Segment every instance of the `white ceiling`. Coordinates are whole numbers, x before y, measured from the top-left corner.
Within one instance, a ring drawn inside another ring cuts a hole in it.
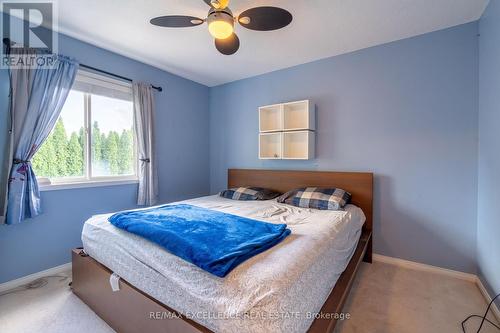
[[[235,29],[241,41],[240,50],[233,56],[224,56],[216,51],[206,25],[188,28],[172,29],[153,26],[148,21],[155,16],[179,14],[205,18],[209,8],[202,0],[59,0],[58,4],[59,10],[59,31],[68,35],[201,83],[209,86],[213,86],[304,63],[469,22],[479,19],[489,0],[231,0],[230,7],[235,15],[251,7],[270,5],[285,8],[293,14],[294,19],[291,25],[281,30],[270,32],[250,31],[240,26]]]

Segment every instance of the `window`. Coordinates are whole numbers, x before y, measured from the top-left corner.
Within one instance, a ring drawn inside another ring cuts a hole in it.
[[[76,79],[54,128],[47,139],[33,158],[32,165],[41,185],[52,184],[85,183],[103,182],[125,180],[136,180],[137,163],[134,130],[134,122],[131,84],[88,72],[79,71]]]

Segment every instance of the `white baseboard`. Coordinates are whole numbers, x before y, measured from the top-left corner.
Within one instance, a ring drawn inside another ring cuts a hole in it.
[[[39,272],[32,274],[13,280],[0,284],[0,293],[4,292],[11,289],[16,288],[40,278],[47,276],[56,275],[67,272],[71,270],[71,262],[58,266]]]
[[[452,270],[430,265],[406,260],[392,257],[385,256],[377,254],[373,254],[373,260],[379,262],[390,264],[405,268],[412,269],[440,274],[455,278],[472,282],[476,282],[477,276],[473,274]]]
[[[378,262],[384,263],[410,269],[429,272],[444,275],[450,277],[475,283],[488,304],[492,298],[482,283],[478,276],[473,274],[452,270],[430,265],[382,255],[377,254],[373,254],[373,261]],[[492,304],[491,311],[496,318],[500,321],[500,312],[496,304]]]
[[[492,297],[482,283],[482,282],[478,277],[476,283],[479,289],[484,297],[487,303],[490,303],[492,299]],[[498,321],[500,321],[500,312],[498,307],[497,304],[493,303],[491,309],[491,311]]]

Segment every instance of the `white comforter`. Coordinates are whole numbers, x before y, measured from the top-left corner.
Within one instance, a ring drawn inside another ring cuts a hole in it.
[[[310,315],[319,311],[335,284],[339,276],[345,269],[355,249],[365,217],[358,207],[350,205],[343,211],[324,211],[297,208],[271,201],[235,201],[213,196],[183,201],[185,203],[272,223],[286,223],[292,231],[291,235],[278,245],[246,261],[237,267],[224,278],[219,278],[176,256],[147,240],[112,226],[107,220],[110,214],[94,216],[85,223],[82,235],[83,246],[87,253],[133,285],[168,306],[180,312],[215,332],[306,332],[314,318]]]

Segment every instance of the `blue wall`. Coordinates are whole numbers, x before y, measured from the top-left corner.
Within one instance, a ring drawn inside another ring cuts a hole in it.
[[[482,44],[478,47],[478,23],[473,23],[310,63],[208,89],[204,86],[68,37],[60,35],[60,53],[75,57],[83,63],[165,87],[164,93],[157,93],[157,145],[160,173],[160,199],[165,202],[212,193],[226,187],[226,170],[231,167],[252,168],[369,171],[375,172],[375,252],[386,255],[474,273],[478,256],[481,278],[498,290],[500,278],[498,267],[500,249],[493,237],[500,232],[496,221],[500,181],[495,172],[500,166],[497,149],[500,138],[495,132],[500,116],[495,107],[500,104],[496,92],[500,90],[499,3],[493,1],[480,24]],[[69,249],[79,245],[82,224],[90,215],[134,207],[137,185],[106,187],[42,192],[44,215],[26,223],[14,226],[0,226],[0,283],[70,261]],[[317,158],[311,161],[261,161],[257,159],[258,105],[311,98],[318,108]],[[6,72],[0,71],[0,150],[5,143],[5,124],[8,83]],[[478,154],[478,135],[481,141]]]
[[[492,290],[495,294],[500,293],[500,153],[500,1],[491,1],[480,22],[480,36],[479,51],[480,55],[479,90],[479,172],[477,253],[479,269],[479,273],[482,279]]]
[[[156,101],[156,140],[159,162],[160,200],[165,202],[203,195],[209,193],[209,176],[208,111],[209,89],[205,86],[199,84],[65,36],[59,35],[59,52],[65,55],[74,57],[82,63],[138,80],[162,86],[165,90],[161,93],[155,93]],[[70,261],[70,248],[81,245],[80,236],[83,222],[93,214],[135,207],[137,185],[124,185],[107,187],[42,192],[42,206],[45,213],[41,216],[23,224],[11,226],[0,226],[0,283],[32,273],[62,264]],[[4,126],[7,113],[6,103],[7,97],[7,76],[5,71],[0,71],[0,122],[1,126],[0,149],[4,144]]]
[[[216,87],[210,90],[210,111],[211,189],[213,193],[226,187],[226,168],[254,168],[371,171],[375,173],[375,209],[374,246],[377,253],[468,272],[476,272],[477,159],[478,123],[477,114],[478,92],[478,71],[477,22],[314,62]],[[262,161],[258,159],[258,106],[302,99],[312,99],[317,105],[317,158],[310,161]]]

